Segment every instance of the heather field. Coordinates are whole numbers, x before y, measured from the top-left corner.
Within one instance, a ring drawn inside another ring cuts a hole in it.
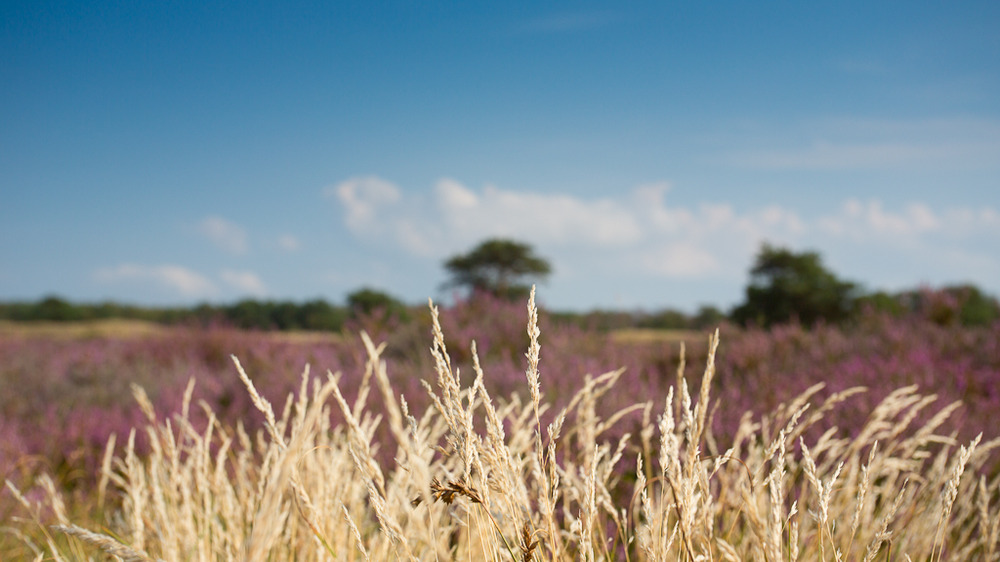
[[[24,329],[6,324],[0,334],[0,471],[8,483],[0,492],[1,549],[27,559],[100,559],[104,551],[123,559],[246,560],[569,560],[813,560],[996,559],[1000,498],[996,417],[1000,409],[1000,326],[966,327],[917,314],[900,318],[872,313],[846,327],[785,325],[766,330],[721,325],[716,339],[711,333],[611,333],[559,323],[530,304],[483,300],[425,312],[404,323],[372,316],[335,335],[279,334],[216,328],[158,328],[128,323],[109,329]]]

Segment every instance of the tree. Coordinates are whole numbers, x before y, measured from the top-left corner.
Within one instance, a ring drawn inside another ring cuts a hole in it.
[[[959,322],[965,326],[987,326],[995,322],[1000,316],[1000,303],[994,298],[981,291],[977,286],[970,284],[965,284],[946,288],[944,290],[953,294],[959,303]]]
[[[526,279],[533,277],[544,281],[552,270],[548,261],[535,255],[530,245],[507,239],[494,238],[483,241],[467,254],[454,256],[444,263],[452,278],[444,286],[466,287],[471,293],[484,292],[505,299],[521,298],[529,292],[530,286],[525,283]]]
[[[399,300],[385,292],[366,287],[364,287],[353,292],[347,296],[347,306],[351,317],[356,319],[361,316],[365,316],[380,313],[388,317],[395,317],[406,320],[408,316],[406,305]]]
[[[85,319],[83,311],[75,305],[57,296],[52,295],[45,298],[36,305],[33,320],[62,321],[73,321]]]
[[[805,325],[810,326],[821,320],[835,323],[848,319],[853,311],[854,298],[857,288],[856,283],[840,280],[823,266],[819,254],[815,252],[796,253],[787,249],[773,247],[765,243],[762,247],[750,272],[751,279],[746,291],[746,301],[735,309],[732,314],[734,320],[743,324],[756,324],[766,327],[796,319]]]
[[[225,313],[226,319],[238,328],[245,329],[268,330],[274,328],[273,322],[268,309],[268,303],[263,303],[254,299],[243,299],[232,305],[225,308]]]
[[[969,284],[963,284],[934,289],[926,287],[907,293],[904,298],[909,302],[911,310],[926,319],[943,326],[958,324],[965,326],[987,326],[996,321],[1000,315],[1000,302],[984,293],[976,286]]]
[[[346,315],[346,311],[341,307],[334,307],[329,303],[321,299],[316,299],[304,302],[299,309],[300,322],[304,328],[309,330],[332,331],[337,331],[342,328]]]
[[[691,327],[699,330],[714,329],[725,319],[725,314],[718,307],[711,305],[701,305],[694,316],[690,321]]]

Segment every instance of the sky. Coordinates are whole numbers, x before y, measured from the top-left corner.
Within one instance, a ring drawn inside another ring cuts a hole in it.
[[[230,303],[243,298],[339,302],[363,286],[385,291],[409,303],[450,300],[444,261],[493,236],[528,242],[555,270],[537,289],[540,303],[563,310],[730,307],[741,302],[755,255],[763,243],[820,254],[829,270],[872,291],[972,283],[993,295],[1000,289],[1000,2],[460,2],[66,2],[6,0],[0,11],[0,301],[35,300],[53,294],[78,302],[114,301],[152,306]]]

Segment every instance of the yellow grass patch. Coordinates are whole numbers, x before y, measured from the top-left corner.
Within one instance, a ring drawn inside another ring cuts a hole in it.
[[[668,343],[678,343],[683,342],[689,345],[696,343],[702,343],[705,339],[704,333],[691,330],[669,330],[646,328],[626,328],[612,331],[612,336],[613,340],[618,343],[655,343],[659,342]]]
[[[72,339],[99,338],[133,338],[157,336],[164,335],[170,331],[168,327],[152,322],[142,320],[122,319],[104,319],[100,320],[73,322],[49,322],[45,321],[31,322],[15,322],[0,320],[0,336],[7,337],[40,337]]]

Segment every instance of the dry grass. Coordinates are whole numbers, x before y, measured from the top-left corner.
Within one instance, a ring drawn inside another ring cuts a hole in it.
[[[37,337],[44,338],[67,339],[108,338],[133,338],[157,336],[168,334],[171,329],[157,323],[141,320],[119,319],[104,319],[99,320],[72,322],[50,322],[46,321],[28,322],[14,322],[0,319],[0,337]]]
[[[173,327],[149,321],[130,319],[103,319],[99,320],[59,322],[45,321],[19,322],[0,320],[0,337],[11,338],[46,338],[60,340],[89,339],[93,338],[116,339],[146,338],[164,336],[176,331]],[[296,330],[260,332],[263,337],[295,344],[331,343],[343,341],[343,337],[340,333],[324,331]]]
[[[321,331],[299,330],[287,330],[285,331],[274,331],[266,333],[267,337],[294,344],[338,343],[343,341],[343,335],[337,332]]]
[[[701,333],[693,330],[674,330],[643,328],[628,328],[615,330],[612,333],[613,340],[620,343],[679,343],[684,342],[689,345],[694,344],[700,344],[705,336]]]
[[[98,551],[127,560],[702,560],[998,560],[998,482],[980,473],[997,440],[961,444],[937,430],[955,408],[949,406],[922,428],[909,425],[934,399],[900,388],[873,410],[861,434],[844,437],[834,428],[806,443],[807,429],[822,425],[824,413],[861,390],[850,390],[818,400],[821,384],[760,420],[746,416],[730,450],[717,451],[711,431],[709,394],[719,336],[712,336],[703,380],[693,396],[682,376],[668,395],[638,406],[648,421],[639,433],[611,443],[602,438],[619,417],[599,418],[594,407],[622,372],[584,377],[568,407],[556,413],[540,402],[545,379],[533,293],[529,307],[526,393],[501,399],[488,395],[477,359],[470,380],[454,370],[433,305],[436,383],[426,385],[435,407],[414,413],[391,387],[382,348],[363,335],[369,359],[357,399],[349,404],[342,395],[338,373],[315,379],[304,371],[300,391],[275,410],[236,361],[237,370],[267,423],[258,435],[216,423],[210,411],[208,428],[196,429],[189,420],[189,399],[179,415],[161,419],[139,388],[134,390],[149,419],[150,456],[141,460],[134,452],[135,433],[129,436],[123,455],[106,460],[102,483],[120,495],[121,505],[107,520],[75,525],[66,519],[59,494],[51,487],[42,499],[30,499],[7,483],[40,528],[41,539],[23,536],[39,558],[76,559]],[[384,423],[394,439],[395,463],[379,465],[373,434]],[[385,419],[367,409],[376,392],[384,404]],[[331,408],[340,409],[347,423],[331,427]],[[44,510],[51,512],[57,526],[47,527]]]

